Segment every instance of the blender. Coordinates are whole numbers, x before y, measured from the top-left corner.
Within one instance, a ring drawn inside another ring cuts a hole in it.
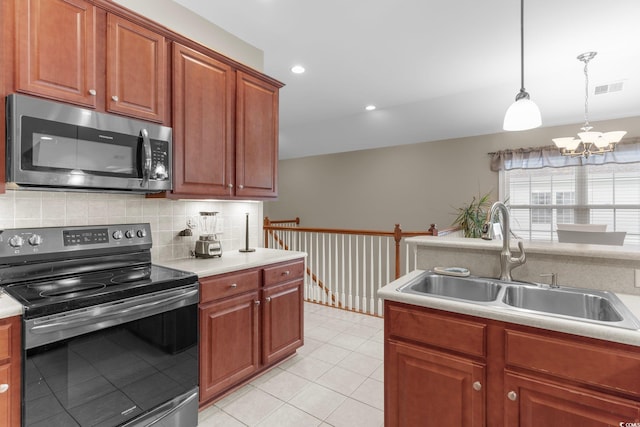
[[[195,256],[198,258],[209,258],[217,256],[221,257],[222,253],[222,248],[221,243],[216,233],[217,217],[218,212],[200,212],[200,217],[199,226],[202,234],[200,234],[199,238],[196,242],[195,249]]]

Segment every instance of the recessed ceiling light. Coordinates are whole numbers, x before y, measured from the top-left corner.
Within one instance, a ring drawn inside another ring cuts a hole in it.
[[[303,66],[299,65],[296,65],[291,68],[291,71],[296,74],[301,74],[305,72],[305,68]]]
[[[372,111],[376,109],[376,106],[374,105],[369,105],[364,108],[368,111]]]

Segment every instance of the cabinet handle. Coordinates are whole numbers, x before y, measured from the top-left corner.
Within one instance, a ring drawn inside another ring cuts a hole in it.
[[[242,185],[237,186],[240,188],[238,189],[242,189],[245,187]]]
[[[92,96],[96,96],[97,94],[96,90],[95,89],[91,89],[87,92]]]
[[[271,297],[267,297],[265,300],[266,302],[270,302],[271,301]]]
[[[114,101],[116,102],[120,101],[119,100],[118,96],[114,95],[110,98]]]
[[[233,188],[233,184],[229,183],[228,186],[228,188]]]
[[[518,400],[517,399],[517,393],[514,391],[509,391],[507,394],[508,399],[512,401]]]
[[[0,384],[0,393],[4,393],[8,391],[9,387],[9,384]]]
[[[290,271],[288,270],[285,271],[281,274],[284,276],[288,276],[290,273]]]
[[[232,288],[237,288],[237,284],[235,283],[233,283],[229,286]]]
[[[255,305],[260,305],[260,301],[259,300],[255,300],[257,301],[254,301]]]
[[[477,381],[475,381],[472,385],[473,389],[476,391],[480,391],[482,388],[481,382]]]

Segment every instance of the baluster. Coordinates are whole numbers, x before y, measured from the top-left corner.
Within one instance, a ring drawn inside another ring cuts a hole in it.
[[[358,293],[359,292],[363,293],[358,296],[362,299],[360,309],[361,312],[366,312],[366,289],[367,273],[366,269],[367,263],[367,257],[366,236],[362,236],[362,281],[358,281],[357,284]]]
[[[339,274],[338,251],[338,242],[339,236],[336,234],[334,237],[334,282],[336,286],[335,291],[335,306],[340,307],[341,305],[339,289],[339,279],[338,274]]]
[[[358,311],[359,305],[359,298],[358,291],[357,287],[360,282],[359,279],[359,245],[358,236],[354,234],[355,254],[355,277],[354,279],[356,286],[354,297],[354,309]]]
[[[314,269],[311,271],[316,271],[316,283],[315,287],[316,295],[316,301],[321,302],[320,294],[321,290],[319,286],[319,282],[320,280],[318,276],[319,274],[319,252],[318,248],[319,240],[319,233],[314,233],[315,235],[315,253],[316,257]]]
[[[379,289],[383,286],[382,281],[382,237],[378,235],[378,255],[377,259],[378,269],[378,284],[377,289]],[[372,313],[376,313],[376,308],[375,299],[374,295],[378,293],[373,291],[373,286],[372,284],[371,305]]]
[[[346,235],[342,234],[341,239],[341,252],[340,256],[341,260],[341,270],[342,274],[341,279],[341,287],[342,291],[341,298],[342,307],[346,308],[347,304],[345,290],[346,285],[345,282],[345,248],[344,241]]]
[[[324,281],[326,277],[326,263],[325,240],[325,233],[322,233],[321,257],[322,261],[322,276],[318,278],[318,282],[324,282]],[[323,304],[327,304],[326,297],[326,282],[325,284],[325,288],[323,291],[321,288],[322,294],[322,300]]]
[[[349,236],[349,310],[353,309],[353,274],[353,261],[351,255],[351,241],[352,241],[354,237],[357,238],[356,236]],[[356,273],[354,274],[358,275],[357,274],[358,269],[356,267]],[[356,248],[358,242],[356,240]],[[357,259],[357,254],[356,257]]]
[[[375,294],[374,290],[375,282],[375,268],[376,268],[373,256],[373,249],[375,245],[375,240],[374,236],[371,236],[371,258],[369,262],[371,263],[371,277],[369,287],[369,314],[373,314],[373,310],[375,309],[375,305],[373,303],[373,295]]]
[[[311,292],[310,285],[311,287],[311,282],[310,278],[308,274],[305,274],[304,277],[306,297],[307,300],[311,300]],[[308,253],[307,238],[307,234],[309,234],[305,232],[302,237],[304,238],[304,252]],[[310,258],[308,254],[308,256],[304,258],[306,259],[307,268],[311,271]]]

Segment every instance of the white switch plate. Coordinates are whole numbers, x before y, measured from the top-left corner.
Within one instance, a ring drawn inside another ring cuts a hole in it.
[[[635,269],[635,287],[640,288],[640,269]]]

